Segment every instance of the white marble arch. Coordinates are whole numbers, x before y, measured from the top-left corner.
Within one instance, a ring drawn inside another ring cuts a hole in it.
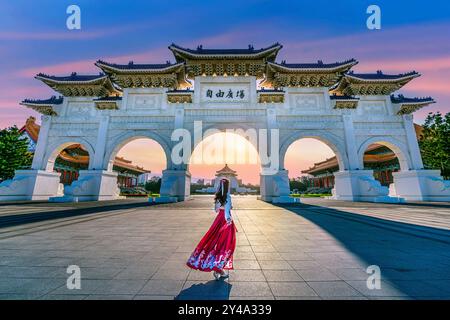
[[[407,171],[412,168],[410,155],[406,144],[399,140],[389,136],[375,136],[367,139],[359,146],[358,151],[358,159],[360,166],[360,168],[364,168],[364,154],[369,146],[372,144],[379,144],[387,147],[392,150],[397,157],[399,162],[401,171]]]
[[[93,164],[94,153],[94,149],[92,145],[85,139],[80,137],[62,137],[64,138],[59,138],[47,147],[47,151],[44,156],[42,163],[39,167],[33,169],[40,169],[44,170],[48,172],[53,172],[55,161],[59,154],[66,148],[70,146],[75,144],[79,144],[88,152],[89,156],[89,164],[88,168],[91,169]]]
[[[64,191],[66,201],[110,200],[119,198],[116,173],[112,171],[112,162],[116,154],[126,143],[139,138],[149,138],[160,144],[166,156],[167,169],[163,171],[160,201],[180,201],[190,198],[190,181],[189,164],[174,164],[171,156],[172,150],[177,143],[171,140],[171,134],[178,129],[184,129],[193,134],[195,122],[202,121],[202,134],[212,127],[222,132],[228,129],[241,129],[244,133],[248,129],[279,129],[279,162],[274,169],[262,166],[260,178],[261,199],[276,202],[291,202],[288,173],[284,166],[286,151],[294,141],[304,138],[315,138],[329,146],[335,152],[339,165],[339,171],[335,173],[335,187],[333,195],[336,199],[355,201],[390,201],[387,190],[374,179],[372,170],[363,170],[362,164],[363,154],[370,143],[382,143],[391,148],[400,159],[401,172],[394,174],[395,195],[404,199],[448,201],[450,197],[450,182],[444,181],[437,171],[424,170],[411,115],[397,116],[397,107],[392,104],[389,96],[360,96],[356,109],[344,109],[334,108],[327,87],[283,88],[284,102],[268,103],[259,100],[255,77],[207,77],[199,76],[194,78],[192,101],[184,103],[169,102],[168,88],[125,88],[114,109],[98,109],[93,97],[64,97],[62,106],[54,116],[42,116],[42,122],[33,162],[32,170],[18,170],[14,179],[0,183],[0,200],[44,200],[58,195],[59,174],[51,172],[55,158],[62,149],[72,143],[81,143],[90,154],[89,169],[80,171],[79,179]],[[212,101],[201,94],[209,89],[227,90],[231,87],[246,90],[248,99],[240,101]],[[150,103],[136,106],[136,95]],[[195,149],[197,141],[194,137],[191,141],[191,152]]]
[[[340,138],[332,133],[325,130],[299,130],[287,136],[280,145],[280,169],[285,171],[285,158],[287,151],[291,144],[298,140],[306,138],[310,138],[318,140],[322,142],[332,149],[336,156],[339,166],[340,171],[346,170],[349,168],[348,159],[346,151],[345,142]]]
[[[171,158],[171,152],[170,141],[167,141],[167,139],[160,135],[154,132],[147,130],[138,130],[134,131],[128,131],[118,135],[108,143],[105,152],[103,163],[103,169],[108,171],[112,171],[113,163],[116,156],[119,151],[127,144],[135,140],[140,139],[150,139],[156,142],[160,145],[163,150],[165,155],[166,165],[169,169],[171,166],[170,160]]]

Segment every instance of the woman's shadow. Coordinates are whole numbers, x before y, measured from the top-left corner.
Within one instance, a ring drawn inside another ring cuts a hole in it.
[[[205,283],[196,283],[189,287],[181,291],[173,300],[229,300],[230,292],[232,285],[226,281],[222,280],[212,280]]]

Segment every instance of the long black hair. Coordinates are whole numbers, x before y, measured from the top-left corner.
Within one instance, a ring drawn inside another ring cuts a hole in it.
[[[215,194],[214,201],[215,203],[219,202],[222,206],[225,205],[226,201],[227,201],[227,197],[229,189],[229,180],[225,179],[221,179],[219,183],[219,186]]]

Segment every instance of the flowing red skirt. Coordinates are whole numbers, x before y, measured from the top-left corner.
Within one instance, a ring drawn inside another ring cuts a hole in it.
[[[233,255],[236,243],[236,228],[233,221],[229,226],[227,223],[225,217],[224,209],[219,209],[219,212],[213,223],[207,232],[203,237],[186,263],[188,267],[193,269],[207,272],[216,271],[220,271],[224,269],[233,269]]]

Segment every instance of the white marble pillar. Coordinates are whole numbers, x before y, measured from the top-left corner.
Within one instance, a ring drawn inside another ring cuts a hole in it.
[[[162,172],[163,173],[161,181],[160,196],[159,198],[155,198],[154,201],[161,203],[183,201],[190,199],[191,174],[188,170],[188,164],[184,163],[180,164],[174,164],[171,158],[168,158],[167,169]],[[174,129],[179,129],[183,128],[184,122],[184,110],[183,106],[177,104],[175,108]],[[202,136],[202,132],[199,132],[200,136]]]
[[[290,196],[290,190],[288,174],[288,170],[283,169],[278,171],[279,172],[274,173],[272,169],[268,169],[266,174],[264,167],[260,175],[260,195],[259,199],[265,201],[276,203],[291,203],[300,202],[298,198],[294,198]]]
[[[160,196],[159,198],[155,198],[155,202],[173,202],[182,201],[190,199],[190,195],[191,175],[188,171],[184,169],[176,170],[171,170],[163,170],[163,174],[161,183]]]
[[[424,168],[416,134],[413,121],[413,116],[409,114],[403,116],[404,127],[406,133],[407,143],[410,155],[411,160],[412,170],[420,170]]]
[[[95,148],[94,153],[94,158],[92,163],[93,169],[107,169],[103,167],[106,147],[108,132],[110,117],[108,116],[101,116],[98,129],[97,139]]]
[[[32,165],[32,169],[37,170],[45,170],[47,164],[43,163],[46,152],[47,152],[48,138],[51,125],[51,121],[52,117],[45,115],[41,117],[41,125],[35,151],[34,153]]]
[[[349,110],[344,110],[343,118],[344,132],[346,149],[346,153],[348,158],[349,170],[353,170],[362,169],[358,160],[358,155],[356,145],[356,139],[355,135],[353,122],[353,118]]]

